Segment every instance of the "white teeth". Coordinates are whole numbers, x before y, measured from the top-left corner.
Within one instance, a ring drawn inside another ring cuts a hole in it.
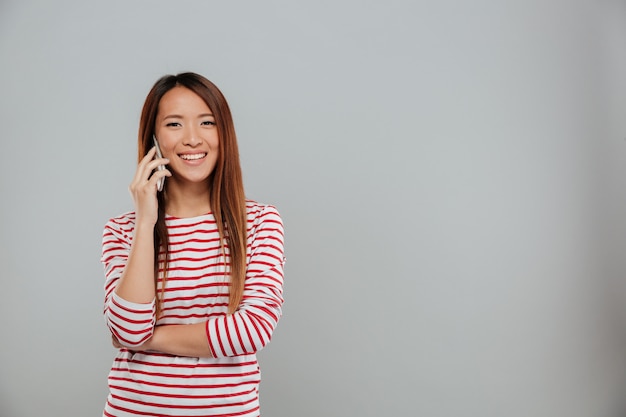
[[[203,158],[207,155],[206,153],[203,153],[199,154],[192,154],[194,155],[189,154],[185,154],[180,156],[182,159],[187,160],[197,160]]]

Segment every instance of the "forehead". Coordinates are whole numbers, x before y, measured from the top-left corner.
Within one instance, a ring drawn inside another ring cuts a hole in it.
[[[164,94],[159,103],[158,110],[158,115],[163,117],[169,114],[202,114],[211,113],[211,109],[209,107],[200,96],[188,88],[181,86],[176,86]]]

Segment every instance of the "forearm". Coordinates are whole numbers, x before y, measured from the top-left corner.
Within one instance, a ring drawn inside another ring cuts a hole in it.
[[[138,225],[135,229],[133,238],[127,263],[117,285],[115,292],[120,297],[129,302],[147,304],[153,302],[155,298],[154,267],[154,247],[153,226],[146,226]]]
[[[213,357],[213,356],[208,344],[206,332],[206,322],[196,323],[197,324],[167,325],[157,326],[154,331],[153,336],[141,348],[147,350],[153,350],[177,356],[196,357]]]
[[[155,303],[141,304],[131,303],[121,298],[117,294],[113,293],[109,299],[105,311],[105,318],[108,326],[113,336],[121,342],[124,346],[132,348],[137,348],[150,339],[153,333],[156,319],[155,314]]]
[[[212,318],[207,323],[207,334],[209,347],[217,358],[226,357],[255,353],[264,348],[270,341],[274,330],[282,313],[280,303],[267,299],[262,302],[248,303],[233,314]]]
[[[270,341],[272,333],[281,314],[279,305],[274,305],[273,308],[256,308],[252,307],[246,312],[241,311],[204,322],[192,324],[170,325],[162,325],[154,328],[152,337],[138,348],[144,350],[153,350],[177,356],[196,357],[223,357],[254,353],[262,348]]]
[[[141,228],[132,228],[126,218],[120,218],[111,221],[106,225],[103,237],[103,260],[106,275],[104,315],[107,324],[113,335],[117,338],[127,347],[135,347],[140,346],[151,337],[156,319],[155,314],[154,290],[153,241],[151,228],[147,228],[145,233]]]

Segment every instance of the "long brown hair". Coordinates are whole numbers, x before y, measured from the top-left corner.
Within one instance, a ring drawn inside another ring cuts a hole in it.
[[[215,167],[208,180],[208,185],[210,192],[210,205],[217,224],[224,261],[227,268],[226,247],[230,258],[230,280],[228,312],[232,314],[236,311],[243,296],[246,267],[246,241],[247,237],[246,204],[236,136],[231,113],[225,98],[219,89],[212,82],[198,74],[188,72],[175,75],[166,75],[158,80],[147,95],[141,114],[138,136],[138,161],[142,159],[152,146],[152,137],[155,132],[155,123],[160,101],[164,94],[173,88],[179,86],[187,88],[202,98],[214,115],[219,139],[218,155]],[[169,261],[169,238],[165,222],[165,201],[167,197],[167,180],[164,191],[158,194],[159,212],[154,232],[155,268],[155,288],[157,292],[157,315],[161,311]],[[158,280],[158,273],[160,268],[164,271],[159,295]],[[163,255],[159,255],[162,249]]]

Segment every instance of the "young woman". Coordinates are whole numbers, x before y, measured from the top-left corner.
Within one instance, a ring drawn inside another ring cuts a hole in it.
[[[103,235],[103,261],[106,276],[104,314],[118,352],[109,375],[109,394],[103,416],[258,416],[260,373],[255,353],[268,343],[281,315],[284,259],[282,222],[276,208],[245,199],[234,126],[227,102],[217,87],[204,77],[193,73],[166,76],[157,81],[146,98],[139,126],[139,163],[130,187],[135,210],[112,219],[106,224]],[[157,156],[154,139],[158,141],[163,158]],[[162,191],[157,190],[160,181],[164,181]]]

